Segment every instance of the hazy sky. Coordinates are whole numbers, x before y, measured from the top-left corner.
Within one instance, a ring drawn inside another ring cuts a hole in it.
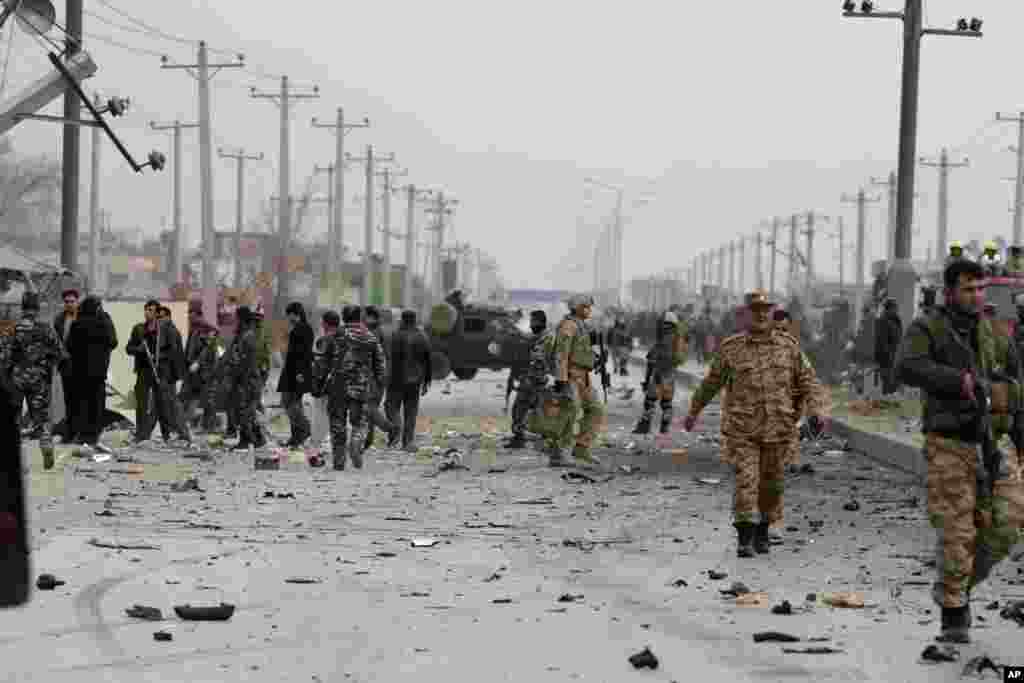
[[[328,4],[303,0],[279,4],[226,0],[186,3],[86,0],[85,32],[156,54],[134,52],[86,37],[87,46],[100,68],[87,90],[131,97],[134,108],[114,125],[137,158],[155,147],[170,152],[170,134],[148,131],[148,121],[195,120],[197,86],[184,72],[160,70],[159,53],[183,64],[195,61],[195,47],[110,25],[138,28],[111,6],[176,37],[207,41],[216,50],[244,52],[251,70],[223,70],[213,82],[214,143],[266,154],[267,161],[249,165],[246,211],[253,216],[276,190],[279,140],[278,110],[271,102],[249,98],[249,85],[272,92],[279,73],[320,89],[321,99],[296,104],[293,119],[292,193],[300,193],[313,166],[333,161],[333,136],[310,126],[310,117],[330,118],[339,104],[355,119],[370,116],[374,127],[347,136],[348,149],[359,154],[367,143],[396,154],[413,182],[446,190],[461,200],[453,236],[495,255],[510,286],[575,286],[590,281],[547,277],[558,265],[591,264],[591,246],[578,239],[577,221],[584,208],[583,177],[591,174],[639,190],[652,180],[657,201],[634,215],[625,239],[626,276],[686,266],[695,255],[740,234],[751,234],[763,219],[809,209],[845,216],[851,237],[855,212],[838,198],[893,168],[896,154],[901,27],[898,21],[843,19],[839,0],[692,3],[522,0],[515,3],[454,1]],[[952,172],[951,232],[955,239],[1009,234],[1013,184],[1000,180],[1015,173],[1015,125],[993,123],[994,112],[1024,108],[1024,88],[1012,78],[1023,44],[1024,6],[1004,0],[925,0],[928,25],[950,27],[965,12],[985,19],[983,40],[926,37],[923,52],[919,154],[934,156],[943,145],[971,158],[972,167]],[[170,215],[171,173],[134,175],[110,145],[103,146],[102,203],[118,229],[137,225],[154,233]],[[5,88],[15,88],[48,68],[43,47],[17,28]],[[185,131],[185,208],[192,241],[199,237],[197,131]],[[217,228],[230,230],[235,220],[234,162],[214,158]],[[13,131],[14,144],[21,153],[60,154],[60,128],[30,121]],[[919,256],[935,236],[936,169],[919,168]],[[882,256],[884,203],[870,210],[869,256]],[[815,254],[820,270],[836,269],[836,242],[821,238]],[[361,249],[362,224],[354,211],[346,223],[346,241]],[[88,206],[89,132],[83,133],[83,212]],[[594,193],[589,221],[612,207],[615,195]],[[355,168],[346,175],[349,194],[362,191],[362,174]],[[313,228],[325,230],[326,213],[317,208]],[[879,9],[899,9],[899,1],[876,0]],[[402,244],[394,243],[395,262],[401,262]]]

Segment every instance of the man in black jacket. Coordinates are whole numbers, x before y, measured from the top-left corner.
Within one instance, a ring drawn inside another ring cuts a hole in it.
[[[172,432],[177,431],[180,437],[189,443],[191,439],[189,429],[174,398],[178,382],[183,380],[185,373],[183,349],[180,334],[171,322],[158,320],[160,305],[156,300],[149,300],[144,307],[145,321],[134,326],[125,349],[126,353],[134,358],[134,368],[137,376],[135,390],[137,410],[135,442],[148,441],[157,420],[165,441],[170,439]],[[151,404],[156,410],[155,420],[150,410]]]
[[[74,435],[71,416],[74,410],[75,401],[73,395],[74,384],[72,380],[70,358],[66,356],[58,365],[58,369],[61,379],[64,406],[65,408],[64,419],[60,424],[60,429],[55,430],[55,434],[59,434],[65,443],[71,441]],[[58,337],[66,347],[71,326],[77,317],[80,295],[76,289],[68,289],[61,292],[64,305],[62,312],[56,315],[53,324]]]
[[[290,328],[287,351],[277,390],[281,395],[281,400],[289,419],[291,430],[291,437],[284,445],[290,448],[296,448],[302,445],[311,435],[311,425],[303,410],[303,395],[309,392],[312,372],[314,333],[307,320],[306,313],[302,304],[298,302],[292,302],[285,308]]]
[[[395,430],[391,435],[388,446],[395,447],[400,435],[402,448],[411,453],[413,446],[420,396],[426,394],[429,389],[432,375],[430,346],[426,335],[416,326],[416,311],[406,310],[401,313],[401,325],[392,336],[390,347],[390,364],[391,370],[386,403],[387,417],[397,428],[400,411],[402,415],[401,431]]]
[[[903,335],[903,326],[895,299],[890,298],[885,301],[884,311],[876,326],[875,347],[875,359],[879,366],[883,382],[883,394],[887,395],[895,392],[899,385],[895,370],[895,360]]]
[[[376,427],[380,428],[387,434],[388,442],[395,442],[399,433],[399,427],[391,422],[385,415],[380,406],[384,397],[384,386],[371,378],[366,407],[368,412],[369,424],[364,449],[369,449],[373,442]],[[364,322],[367,329],[377,340],[387,354],[390,346],[385,340],[380,328],[381,318],[379,309],[372,305],[365,308]],[[391,360],[386,358],[386,366],[390,368]]]

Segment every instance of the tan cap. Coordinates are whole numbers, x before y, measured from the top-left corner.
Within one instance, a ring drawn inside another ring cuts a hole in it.
[[[762,289],[756,289],[745,295],[745,305],[752,308],[757,307],[770,307],[774,305],[770,300],[767,292]]]

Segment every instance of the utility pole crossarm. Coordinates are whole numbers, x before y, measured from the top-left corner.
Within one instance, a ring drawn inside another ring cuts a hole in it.
[[[350,123],[346,122],[343,108],[339,106],[336,110],[336,119],[334,123],[320,123],[315,116],[312,120],[312,127],[317,128],[334,130],[336,135],[335,146],[335,155],[333,181],[333,192],[335,200],[333,207],[331,237],[329,241],[329,262],[336,264],[344,273],[344,212],[345,194],[344,181],[345,161],[344,140],[347,133],[354,129],[361,128],[369,128],[371,124],[369,118],[365,117],[361,123]]]

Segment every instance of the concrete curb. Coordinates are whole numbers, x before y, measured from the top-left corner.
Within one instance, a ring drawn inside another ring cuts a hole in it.
[[[865,431],[851,426],[841,420],[833,419],[831,423],[831,430],[834,435],[848,442],[849,448],[882,465],[913,475],[921,482],[925,482],[926,462],[923,452],[918,447],[892,439],[884,434]],[[684,386],[690,387],[698,385],[702,381],[703,377],[687,370],[679,369],[677,373],[678,378]],[[634,356],[634,363],[643,364],[642,357]]]

